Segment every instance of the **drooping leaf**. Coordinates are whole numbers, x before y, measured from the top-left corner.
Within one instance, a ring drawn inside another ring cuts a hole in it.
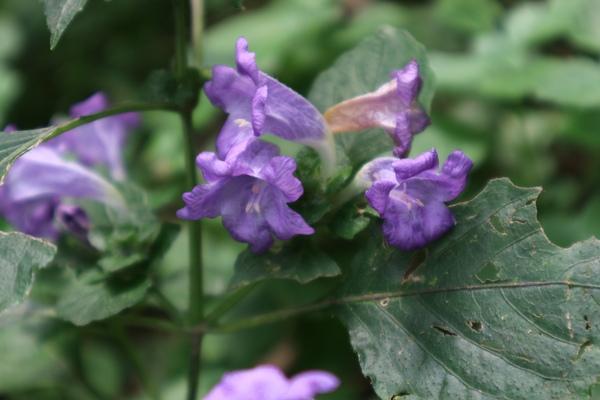
[[[537,221],[535,200],[541,189],[516,188],[508,180],[490,181],[486,189],[473,200],[452,207],[458,224],[442,238],[425,249],[410,253],[386,246],[379,226],[374,227],[367,242],[356,257],[350,274],[338,294],[342,305],[336,306],[335,313],[348,327],[353,347],[358,352],[363,372],[371,378],[377,394],[384,400],[399,396],[404,399],[570,399],[589,394],[600,373],[600,350],[596,345],[600,337],[600,243],[594,238],[563,250],[549,242]]]
[[[385,83],[391,80],[390,73],[403,68],[414,58],[419,62],[420,70],[424,80],[419,99],[428,110],[433,96],[434,80],[434,73],[430,67],[424,47],[411,36],[408,32],[390,27],[385,27],[374,36],[365,40],[352,50],[338,58],[332,67],[324,72],[317,78],[309,95],[309,100],[322,112],[336,104],[353,97],[374,91]],[[340,160],[340,164],[349,164],[354,165],[368,160],[385,151],[391,151],[393,143],[386,133],[381,129],[377,128],[357,133],[346,133],[336,136],[336,144],[341,153],[347,155],[348,160]]]
[[[321,250],[313,244],[310,238],[298,236],[286,242],[279,247],[275,246],[265,253],[255,254],[248,248],[238,255],[234,268],[234,275],[229,283],[230,288],[241,287],[261,280],[279,278],[296,280],[301,283],[305,283],[321,277],[331,277],[341,274],[340,270],[336,263]]]
[[[34,280],[34,275],[37,270],[46,266],[52,259],[56,252],[56,247],[47,241],[16,232],[8,233],[0,232],[0,311],[12,306],[20,304],[24,299],[31,288]]]
[[[53,49],[57,44],[64,31],[71,22],[76,14],[82,11],[88,0],[40,0],[43,4],[48,28],[51,34],[50,43],[50,48]]]

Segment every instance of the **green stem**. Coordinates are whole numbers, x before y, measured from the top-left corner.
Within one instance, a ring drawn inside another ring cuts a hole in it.
[[[202,323],[204,313],[203,308],[204,304],[201,230],[200,221],[190,221],[189,225],[189,287],[188,326],[193,326]],[[175,28],[175,68],[178,79],[183,82],[186,77],[188,70],[187,48],[189,40],[188,26],[190,9],[186,0],[174,0]],[[180,112],[183,128],[185,144],[186,174],[186,190],[190,190],[198,184],[196,176],[197,167],[195,161],[196,153],[192,121],[192,110],[195,102]],[[191,332],[191,346],[190,362],[188,372],[188,387],[187,400],[196,400],[199,384],[201,361],[201,345],[203,336],[203,332]]]
[[[242,300],[256,287],[256,283],[253,284],[250,284],[238,289],[227,295],[225,299],[220,302],[215,309],[206,316],[204,323],[207,327],[215,323],[224,315],[229,311]]]
[[[149,374],[122,328],[121,326],[113,326],[113,333],[129,359],[148,395],[154,400],[161,400],[160,394],[152,379]]]
[[[189,12],[186,0],[174,0],[175,35],[175,67],[176,73],[179,78],[183,78],[186,74],[188,62],[187,61],[187,44],[189,39],[188,30],[188,18]]]
[[[192,46],[195,66],[199,69],[202,69],[203,58],[202,57],[202,46],[204,23],[204,0],[191,0],[192,26]]]
[[[110,116],[129,112],[150,111],[166,111],[179,112],[182,110],[177,106],[171,103],[151,102],[124,102],[126,103],[116,104],[106,109],[96,113],[80,117],[56,126],[51,135],[47,136],[44,140],[49,140],[63,133],[85,124]]]
[[[189,258],[190,262],[189,277],[189,295],[188,318],[188,326],[193,326],[202,322],[204,313],[203,308],[204,297],[203,288],[203,272],[201,246],[201,228],[200,221],[189,221]],[[196,400],[199,381],[200,366],[201,356],[201,345],[203,334],[200,332],[191,332],[191,349],[188,382],[188,400]],[[192,131],[191,113],[184,113],[182,116],[186,141],[186,186],[189,190],[198,184],[196,176],[196,171],[194,143]]]

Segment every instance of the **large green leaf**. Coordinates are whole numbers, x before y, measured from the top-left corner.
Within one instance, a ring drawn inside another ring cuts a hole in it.
[[[255,254],[248,248],[239,255],[236,261],[234,274],[229,287],[234,288],[247,285],[251,283],[266,279],[280,278],[296,280],[301,283],[306,283],[320,277],[332,277],[340,274],[340,270],[336,263],[321,250],[313,244],[310,238],[299,236],[286,242],[280,246],[276,246],[262,254]]]
[[[24,299],[32,286],[34,279],[34,273],[39,269],[44,267],[51,261],[54,256],[56,251],[56,247],[47,241],[35,238],[18,232],[8,233],[0,232],[0,312],[6,308],[20,304]]]
[[[429,65],[425,48],[411,36],[408,32],[390,27],[385,27],[374,36],[363,41],[357,47],[340,57],[331,68],[322,73],[316,80],[309,95],[309,100],[322,112],[338,103],[356,96],[374,91],[383,84],[391,80],[390,72],[401,69],[414,58],[419,62],[421,75],[425,78],[419,98],[422,103],[428,110],[433,96],[434,80],[434,74]],[[378,128],[354,133],[346,133],[336,136],[336,144],[340,153],[346,154],[348,158],[347,162],[354,164],[366,161],[385,151],[391,151],[393,144],[391,140],[383,130]],[[346,160],[340,160],[341,165]]]
[[[359,356],[363,372],[371,378],[377,394],[383,399],[398,397],[416,399],[566,399],[589,393],[600,374],[600,350],[596,345],[600,337],[600,246],[596,238],[581,242],[568,249],[559,248],[548,241],[536,218],[536,200],[540,188],[526,189],[516,187],[506,180],[494,180],[474,200],[452,207],[458,224],[445,236],[424,250],[410,253],[386,246],[379,225],[375,226],[366,243],[355,259],[351,273],[339,292],[335,312],[348,327],[352,343]]]
[[[64,31],[73,19],[76,14],[81,11],[87,2],[87,0],[40,0],[43,4],[48,28],[51,34],[50,47],[52,50],[57,44]]]

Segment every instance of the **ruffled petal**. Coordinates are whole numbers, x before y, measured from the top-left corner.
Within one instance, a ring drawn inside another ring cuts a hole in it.
[[[296,162],[290,157],[281,156],[272,158],[261,170],[258,176],[266,181],[281,192],[284,196],[287,202],[292,202],[297,200],[303,193],[303,188],[301,182],[293,176],[293,173],[296,169]]]
[[[436,170],[438,166],[438,157],[435,149],[432,149],[428,152],[424,153],[413,159],[404,159],[396,160],[393,164],[393,168],[396,174],[396,178],[398,182],[402,181],[422,173],[428,170]]]
[[[414,100],[416,100],[422,85],[423,80],[420,74],[418,62],[414,59],[413,59],[402,69],[391,73],[391,77],[395,80],[397,93],[405,108],[410,108]]]
[[[251,77],[255,84],[259,85],[259,71],[255,59],[255,53],[251,52],[248,52],[248,45],[247,40],[243,37],[239,37],[236,43],[236,65],[239,72],[244,75]]]
[[[373,208],[378,211],[381,216],[385,218],[386,211],[390,193],[396,186],[395,182],[385,181],[378,181],[373,184],[371,188],[364,193]]]

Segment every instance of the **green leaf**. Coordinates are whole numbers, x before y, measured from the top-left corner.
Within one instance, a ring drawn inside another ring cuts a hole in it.
[[[23,392],[38,389],[52,387],[59,378],[68,376],[68,366],[56,351],[55,346],[57,321],[39,317],[36,313],[36,307],[27,307],[23,309],[17,308],[13,316],[12,312],[3,313],[0,317],[0,362],[0,393],[7,395],[12,392]],[[46,312],[51,310],[42,309],[40,313]]]
[[[18,232],[8,233],[0,232],[0,311],[12,306],[20,304],[25,298],[32,286],[35,272],[41,268],[45,267],[52,259],[56,252],[56,247],[50,243],[44,240],[35,238]]]
[[[338,294],[341,304],[334,311],[349,329],[352,345],[358,353],[363,372],[370,377],[377,393],[383,399],[400,398],[416,399],[571,399],[590,392],[600,372],[600,349],[595,345],[600,338],[600,243],[594,238],[567,249],[558,248],[549,242],[537,221],[535,200],[541,189],[515,187],[507,179],[492,180],[485,190],[473,200],[452,207],[458,223],[449,233],[425,249],[411,253],[386,246],[379,225],[374,228],[363,248],[355,257],[351,272]]]
[[[57,44],[61,36],[76,14],[82,11],[88,0],[41,0],[43,4],[48,28],[51,34],[50,43],[50,48],[53,49]]]
[[[4,132],[0,132],[0,184],[2,184],[7,173],[15,160],[22,155],[39,144],[54,133],[56,127],[45,128],[25,131]]]
[[[357,47],[341,56],[332,67],[324,72],[317,78],[309,95],[309,100],[322,112],[340,102],[375,90],[383,84],[391,80],[390,73],[402,68],[414,58],[419,62],[421,75],[425,78],[419,98],[424,107],[428,110],[432,100],[434,85],[434,74],[429,65],[425,48],[411,36],[408,32],[390,27],[385,27],[374,36],[363,41]],[[336,136],[336,143],[339,153],[347,155],[348,159],[338,161],[342,164],[355,165],[366,161],[386,151],[391,151],[393,143],[386,133],[380,128],[353,133],[346,133]]]
[[[365,229],[370,225],[374,218],[378,218],[379,214],[369,205],[365,196],[361,193],[352,200],[343,205],[338,211],[330,223],[329,226],[333,234],[344,239],[351,240],[359,233]]]
[[[275,246],[265,253],[255,254],[248,248],[238,255],[234,268],[234,274],[229,285],[231,289],[247,285],[265,279],[291,279],[301,283],[305,283],[321,277],[330,277],[339,275],[341,272],[337,264],[322,251],[312,243],[311,238],[299,236],[286,242],[279,247]]]
[[[90,242],[98,249],[104,253],[98,264],[104,272],[111,273],[116,272],[137,264],[149,258],[149,248],[158,235],[161,227],[149,206],[146,197],[145,192],[131,183],[127,182],[119,185],[119,189],[128,207],[126,214],[116,212],[107,205],[98,202],[88,201],[83,202],[93,227],[89,235]]]
[[[114,315],[140,302],[144,297],[147,290],[151,285],[150,279],[143,276],[138,276],[131,279],[125,279],[115,278],[104,280],[98,274],[91,272],[78,279],[74,278],[64,292],[56,306],[56,311],[59,317],[78,325],[85,325],[91,322],[104,319]]]

